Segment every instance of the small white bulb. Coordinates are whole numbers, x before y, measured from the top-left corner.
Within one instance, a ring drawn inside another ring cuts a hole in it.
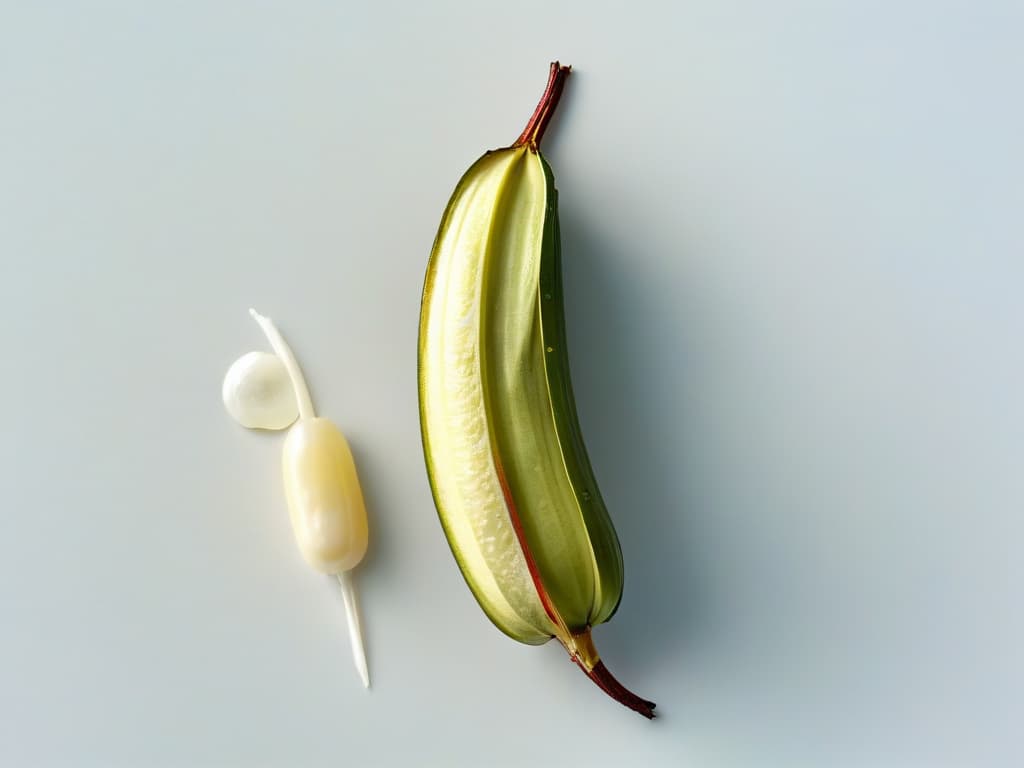
[[[298,418],[299,412],[296,397],[286,367],[277,355],[254,350],[242,356],[232,364],[224,378],[222,396],[227,411],[242,426],[253,429],[279,430],[287,428]]]

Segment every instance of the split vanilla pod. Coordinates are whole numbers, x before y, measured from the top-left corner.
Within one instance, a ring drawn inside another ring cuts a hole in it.
[[[445,210],[432,250],[424,284],[419,333],[418,382],[422,437],[428,474],[441,523],[459,567],[481,607],[499,629],[520,642],[538,645],[557,637],[577,665],[608,695],[650,719],[656,705],[626,690],[603,665],[591,639],[591,627],[611,619],[622,597],[623,565],[619,541],[597,485],[581,435],[569,373],[564,315],[557,196],[552,170],[538,149],[571,69],[554,62],[545,91],[525,130],[510,147],[485,153],[461,178]]]

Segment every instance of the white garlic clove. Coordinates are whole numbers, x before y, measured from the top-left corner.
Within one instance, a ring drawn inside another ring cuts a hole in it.
[[[253,429],[279,430],[288,428],[299,416],[297,400],[285,365],[276,355],[260,351],[253,351],[242,356],[232,364],[224,378],[222,396],[227,411],[242,426]]]

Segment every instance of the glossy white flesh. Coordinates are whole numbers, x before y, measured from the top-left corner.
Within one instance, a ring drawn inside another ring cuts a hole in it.
[[[277,355],[259,351],[254,351],[245,354],[232,364],[225,375],[222,387],[222,398],[227,411],[242,426],[253,429],[280,430],[289,426],[299,417],[298,405],[289,376],[284,364]]]
[[[315,417],[300,420],[289,430],[283,450],[283,479],[288,508],[297,545],[305,561],[316,570],[329,574],[343,573],[358,564],[366,552],[368,539],[367,516],[353,458],[348,443],[335,425],[327,419]]]

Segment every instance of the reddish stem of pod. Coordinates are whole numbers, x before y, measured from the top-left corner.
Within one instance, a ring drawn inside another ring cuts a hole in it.
[[[599,660],[593,669],[588,671],[584,665],[578,661],[576,662],[590,678],[594,682],[611,697],[625,706],[649,719],[654,719],[655,715],[654,710],[657,704],[641,698],[624,687]]]
[[[557,106],[564,88],[565,82],[571,71],[571,66],[562,66],[558,61],[551,63],[547,86],[534,112],[522,133],[512,146],[516,147],[527,146],[531,151],[538,152],[540,142]]]
[[[611,673],[602,662],[594,646],[589,627],[581,632],[574,633],[566,640],[559,638],[569,652],[572,659],[596,685],[618,702],[649,719],[654,719],[655,703],[640,697],[625,688]]]

